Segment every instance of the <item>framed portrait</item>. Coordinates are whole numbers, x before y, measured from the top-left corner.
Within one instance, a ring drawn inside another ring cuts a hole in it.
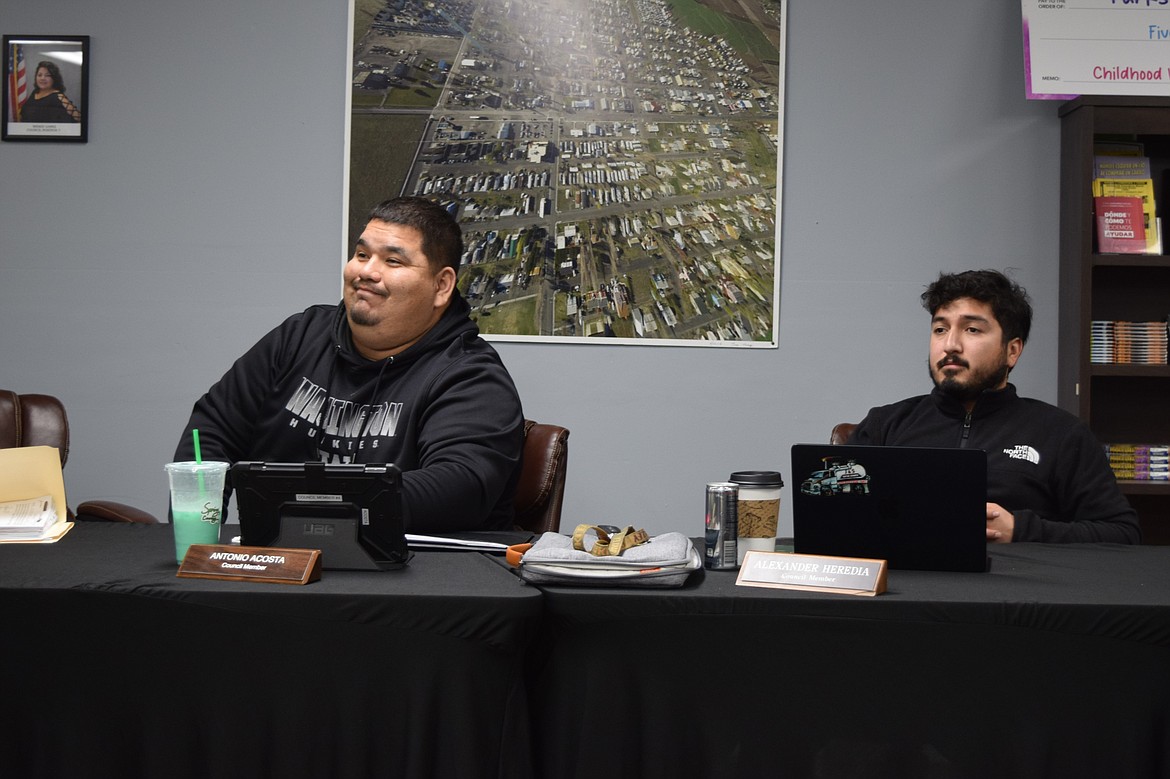
[[[90,36],[3,35],[3,47],[5,60],[2,141],[86,142],[88,133],[89,96],[88,85]]]

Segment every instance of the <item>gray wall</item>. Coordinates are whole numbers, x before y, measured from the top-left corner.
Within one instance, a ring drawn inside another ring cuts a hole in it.
[[[873,405],[926,391],[927,316],[917,305],[921,288],[941,270],[1008,266],[1033,295],[1038,321],[1014,380],[1024,394],[1056,400],[1058,126],[1055,103],[1024,100],[1020,5],[993,0],[958,3],[789,0],[779,348],[757,350],[499,343],[530,416],[572,429],[565,525],[600,521],[698,533],[704,484],[740,469],[780,469],[787,480],[782,523],[790,527],[788,449],[792,443],[824,440],[833,422],[858,419]],[[0,0],[0,23],[5,34],[87,34],[92,36],[89,144],[0,143],[0,388],[60,395],[70,412],[73,446],[65,476],[70,503],[105,497],[166,513],[164,470],[195,398],[265,331],[307,304],[337,300],[341,265],[348,3],[344,2],[113,0],[99,3]]]

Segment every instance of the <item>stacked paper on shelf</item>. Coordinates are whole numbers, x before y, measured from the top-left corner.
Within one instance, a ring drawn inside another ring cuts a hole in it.
[[[1091,323],[1090,344],[1090,359],[1092,363],[1107,364],[1166,364],[1168,360],[1168,331],[1166,322],[1136,322],[1101,320],[1095,320]]]
[[[1090,341],[1090,362],[1095,363],[1105,364],[1113,362],[1114,351],[1113,336],[1113,322],[1104,320],[1093,320],[1091,324]]]
[[[1111,468],[1118,479],[1144,480],[1170,480],[1170,444],[1106,444],[1105,448]]]

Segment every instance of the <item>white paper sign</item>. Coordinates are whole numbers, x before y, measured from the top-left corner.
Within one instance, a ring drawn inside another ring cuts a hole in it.
[[[1080,95],[1123,95],[1170,96],[1170,0],[1022,0],[1026,90],[1028,99],[1067,99]]]

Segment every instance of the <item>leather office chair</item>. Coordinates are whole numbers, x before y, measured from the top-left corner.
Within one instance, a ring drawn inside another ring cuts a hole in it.
[[[851,423],[843,422],[835,425],[830,433],[829,443],[835,445],[845,444],[857,425],[856,423]]]
[[[57,448],[60,454],[61,466],[65,466],[69,452],[69,427],[64,405],[54,396],[38,394],[17,394],[11,391],[0,390],[0,448],[44,445]],[[75,518],[73,510],[69,510],[70,517],[82,520],[99,520],[153,524],[158,522],[155,517],[134,507],[112,501],[97,500],[80,503]]]
[[[514,498],[517,528],[535,533],[559,532],[566,474],[568,429],[559,426],[539,423],[526,419],[521,471]]]

